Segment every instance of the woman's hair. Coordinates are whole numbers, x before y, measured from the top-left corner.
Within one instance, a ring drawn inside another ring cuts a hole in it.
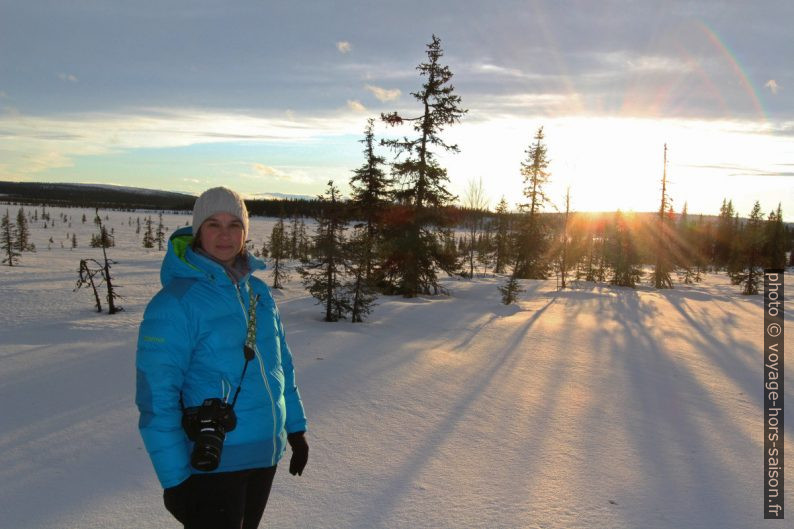
[[[196,250],[202,248],[202,245],[200,235],[200,229],[199,232],[193,235],[193,238],[190,245],[193,250]]]

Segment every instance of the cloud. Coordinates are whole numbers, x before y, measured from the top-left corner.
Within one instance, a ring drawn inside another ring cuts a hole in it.
[[[729,171],[729,176],[783,176],[785,177],[794,176],[794,171],[784,171],[770,170],[770,168],[756,168],[730,164],[683,164],[682,167],[689,167],[701,169],[714,169],[724,171]],[[776,164],[779,166],[784,166],[787,164]]]
[[[773,95],[777,94],[780,89],[782,88],[774,79],[770,79],[764,84],[765,88],[768,88]]]
[[[348,100],[347,103],[347,107],[355,112],[366,112],[366,108],[362,103],[357,100]]]
[[[64,73],[60,73],[58,76],[59,79],[63,81],[69,81],[67,82],[77,83],[78,79],[75,75],[71,74]]]
[[[499,75],[518,78],[526,78],[533,77],[517,68],[509,68],[487,63],[477,63],[479,64],[470,65],[469,68],[474,74]]]
[[[269,180],[274,180],[286,182],[307,184],[313,182],[311,178],[306,175],[301,171],[294,171],[288,172],[260,163],[254,163],[252,167],[254,171],[254,176],[258,178],[265,178]]]
[[[0,91],[0,98],[8,98],[8,94],[4,91]]]
[[[343,54],[346,54],[350,52],[352,48],[351,44],[347,41],[340,41],[336,43],[336,46],[339,52]]]
[[[137,113],[127,114],[87,113],[61,115],[56,117],[26,115],[10,107],[0,107],[0,179],[21,179],[46,170],[74,166],[73,158],[80,156],[98,156],[143,148],[175,148],[201,144],[238,142],[289,143],[303,142],[341,134],[360,134],[360,116],[345,109],[324,116],[302,117],[298,120],[287,119],[282,112],[270,116],[233,113],[211,112],[199,109],[140,109]],[[296,174],[311,175],[310,171],[295,170],[290,171],[292,183],[296,181]]]
[[[373,94],[379,101],[384,102],[391,101],[396,99],[400,97],[401,93],[400,89],[387,89],[368,84],[364,87]]]
[[[253,166],[255,172],[260,175],[269,177],[272,176],[280,177],[281,173],[273,167],[265,165],[261,163],[255,163]]]

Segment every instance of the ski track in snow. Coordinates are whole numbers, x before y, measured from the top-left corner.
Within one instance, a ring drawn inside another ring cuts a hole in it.
[[[552,281],[526,281],[519,306],[501,306],[494,278],[444,281],[451,295],[413,299],[381,297],[366,324],[326,323],[294,272],[285,291],[276,291],[309,420],[310,461],[303,476],[294,478],[280,465],[262,528],[521,528],[544,529],[605,528],[765,528],[762,516],[762,297],[742,297],[723,275],[708,276],[704,283],[661,292],[644,286],[635,290],[582,283],[558,293]],[[149,528],[178,527],[162,506],[161,491],[137,431],[134,358],[137,329],[145,305],[159,287],[159,266],[164,252],[141,249],[134,220],[150,213],[103,212],[116,233],[117,247],[108,249],[125,312],[111,316],[94,312],[89,291],[73,292],[80,257],[100,258],[101,250],[86,247],[95,226],[79,222],[84,210],[50,208],[56,228],[30,223],[37,252],[22,254],[20,267],[0,267],[0,396],[0,528]],[[252,218],[250,232],[258,248],[269,234],[274,219]],[[185,224],[190,216],[165,214],[170,230]],[[72,250],[65,234],[75,230],[80,247]],[[61,211],[72,216],[72,229],[57,218]],[[792,428],[788,426],[786,449],[791,454]],[[785,344],[792,352],[791,330]]]

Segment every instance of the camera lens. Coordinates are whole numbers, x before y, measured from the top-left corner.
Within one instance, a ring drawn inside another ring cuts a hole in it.
[[[213,428],[206,428],[200,432],[196,439],[191,457],[191,465],[198,470],[207,472],[215,470],[219,465],[225,434],[220,430]]]

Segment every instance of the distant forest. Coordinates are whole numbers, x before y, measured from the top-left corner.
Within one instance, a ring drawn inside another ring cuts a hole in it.
[[[135,189],[126,187],[83,184],[14,182],[0,181],[0,200],[13,204],[110,209],[114,210],[131,211],[140,209],[147,210],[179,212],[187,212],[192,210],[196,196],[180,193],[156,190]],[[277,217],[281,215],[291,217],[295,216],[310,217],[318,212],[318,199],[257,199],[245,201],[251,215]]]

